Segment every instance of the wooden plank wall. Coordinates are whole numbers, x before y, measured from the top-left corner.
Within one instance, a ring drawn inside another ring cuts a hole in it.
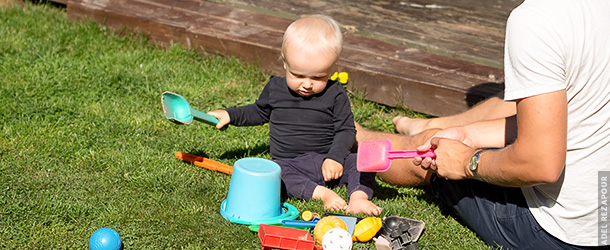
[[[68,14],[75,19],[92,18],[113,29],[124,29],[139,30],[149,34],[152,40],[162,45],[167,45],[172,41],[197,50],[236,56],[257,64],[274,74],[284,75],[281,61],[279,57],[283,32],[292,20],[199,0],[68,0],[67,4]],[[450,115],[466,110],[469,106],[502,90],[503,74],[501,69],[425,52],[413,48],[356,35],[346,30],[344,51],[338,65],[338,70],[350,73],[350,83],[347,88],[365,93],[368,100],[392,106],[401,105],[419,112],[435,115]]]
[[[485,65],[502,68],[503,64],[503,51],[506,20],[510,12],[524,0],[438,0],[394,1],[346,0],[317,0],[313,1],[293,0],[206,0],[214,2],[267,14],[290,18],[294,19],[301,15],[316,13],[326,14],[338,20],[343,27],[353,33],[393,43],[399,44],[442,55],[461,59]]]

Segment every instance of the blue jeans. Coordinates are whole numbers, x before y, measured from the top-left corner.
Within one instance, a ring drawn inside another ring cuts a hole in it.
[[[506,249],[610,249],[608,246],[600,247],[581,247],[568,244],[547,233],[537,222],[530,211],[520,188],[511,188],[498,186],[476,180],[466,180],[456,181],[448,180],[432,175],[431,180],[431,188],[436,196],[451,207],[458,217],[486,243],[493,247],[501,246]]]

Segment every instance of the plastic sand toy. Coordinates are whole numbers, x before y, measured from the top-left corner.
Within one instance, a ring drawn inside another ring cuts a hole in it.
[[[389,242],[389,247],[393,250],[402,250],[417,249],[417,241],[421,235],[424,229],[425,224],[423,221],[415,220],[397,216],[390,216],[385,218],[384,219],[382,228],[379,235]]]
[[[340,228],[332,228],[325,233],[322,240],[322,245],[323,249],[334,250],[348,250],[352,249],[353,243],[350,235],[347,231]]]
[[[89,250],[117,250],[121,249],[122,245],[121,239],[118,233],[114,230],[110,228],[100,228],[93,233],[90,238],[89,243]]]
[[[210,115],[197,110],[193,109],[185,98],[175,93],[167,91],[162,94],[162,103],[164,114],[168,120],[177,124],[183,124],[190,125],[194,119],[195,120],[211,125],[215,125],[218,123],[218,119]]]
[[[189,162],[197,166],[207,169],[224,173],[231,175],[233,171],[233,167],[229,165],[203,157],[193,155],[181,152],[175,152],[174,157],[186,162]]]
[[[311,221],[293,220],[283,220],[282,223],[282,225],[286,227],[301,228],[306,228],[308,229],[315,228],[315,225],[316,227],[318,221]]]
[[[305,221],[317,221],[321,219],[321,216],[319,214],[311,212],[312,211],[304,211],[302,214],[302,219]]]
[[[342,220],[334,216],[326,216],[321,219],[316,225],[314,229],[314,236],[318,244],[321,244],[324,234],[329,230],[333,228],[342,228],[342,229],[347,231],[347,227],[346,223]]]
[[[221,204],[220,211],[221,215],[227,220],[233,223],[250,225],[267,224],[280,224],[284,220],[293,220],[299,216],[298,210],[293,206],[287,203],[281,203],[280,198],[281,194],[281,169],[278,164],[270,160],[261,158],[250,157],[240,159],[235,162],[227,197]]]
[[[261,224],[258,231],[259,242],[262,244],[264,250],[267,249],[287,249],[310,250],[314,249],[315,244],[313,240],[309,231],[305,230],[296,229],[277,226],[271,225]]]
[[[352,238],[355,241],[363,242],[367,242],[371,240],[377,233],[381,229],[382,225],[382,219],[375,217],[368,217],[363,219],[356,224]]]
[[[364,141],[358,144],[357,165],[358,171],[365,172],[382,172],[387,171],[390,167],[392,159],[422,157],[435,157],[433,151],[431,150],[421,153],[417,151],[391,151],[392,145],[389,140],[374,140],[372,141]]]

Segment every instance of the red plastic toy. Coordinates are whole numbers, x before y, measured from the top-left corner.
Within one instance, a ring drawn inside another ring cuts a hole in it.
[[[311,236],[310,231],[271,225],[261,224],[258,232],[259,240],[263,247],[262,250],[269,249],[283,249],[306,250],[310,250],[315,249],[315,244]]]

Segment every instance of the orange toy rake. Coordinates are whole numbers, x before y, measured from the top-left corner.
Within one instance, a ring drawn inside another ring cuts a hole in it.
[[[233,167],[207,158],[193,155],[181,152],[175,152],[174,157],[186,162],[189,162],[197,166],[202,167],[207,169],[224,173],[231,175],[233,171]]]

